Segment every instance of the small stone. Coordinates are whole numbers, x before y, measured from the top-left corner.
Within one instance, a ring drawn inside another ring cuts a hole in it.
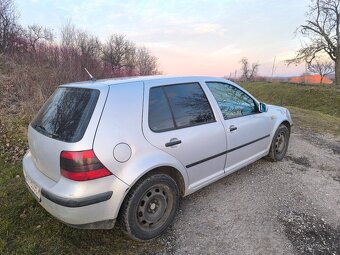
[[[15,177],[16,179],[20,178],[20,175],[16,175]]]
[[[20,213],[20,218],[23,218],[21,219],[26,218],[26,212],[25,209],[21,215]]]

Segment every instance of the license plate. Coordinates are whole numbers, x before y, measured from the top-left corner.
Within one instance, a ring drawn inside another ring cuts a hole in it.
[[[39,201],[40,199],[40,191],[39,187],[35,184],[33,182],[30,178],[31,177],[26,176],[26,182],[29,187],[34,194],[38,199]]]

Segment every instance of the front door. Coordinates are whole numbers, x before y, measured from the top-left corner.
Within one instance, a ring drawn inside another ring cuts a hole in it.
[[[187,170],[189,181],[189,189],[196,189],[210,181],[224,174],[225,160],[225,154],[216,157],[216,155],[226,150],[226,137],[223,124],[217,120],[204,91],[200,83],[196,82],[177,84],[165,84],[156,80],[145,82],[145,89],[143,126],[143,130],[146,138],[150,143],[179,160]]]
[[[224,120],[224,125],[227,136],[227,151],[226,172],[239,167],[265,153],[268,148],[270,141],[270,134],[274,124],[274,122],[266,112],[260,113],[256,104],[253,98],[245,92],[239,88],[230,84],[217,82],[207,82],[208,87],[214,96],[221,110]]]

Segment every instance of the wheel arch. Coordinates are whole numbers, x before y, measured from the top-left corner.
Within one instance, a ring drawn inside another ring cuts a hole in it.
[[[279,126],[281,125],[285,125],[288,129],[290,134],[291,132],[291,125],[289,121],[287,120],[285,120],[281,122]]]
[[[159,166],[149,171],[139,178],[141,179],[145,178],[148,176],[156,174],[165,174],[171,177],[176,183],[179,189],[179,191],[182,198],[185,194],[186,190],[185,182],[183,177],[180,171],[175,168],[171,166]]]
[[[272,141],[269,148],[268,159],[275,162],[276,161],[281,161],[285,155],[287,151],[290,133],[291,133],[291,125],[289,121],[288,120],[285,120],[278,122],[278,124],[276,128],[275,127],[275,132],[273,136]],[[276,152],[276,149],[274,149],[274,139],[276,139],[276,135],[278,131],[281,126],[283,126],[287,128],[288,130],[288,138],[285,146],[283,149],[283,151]]]
[[[138,175],[134,175],[133,181],[129,184],[129,188],[125,192],[123,196],[120,201],[119,207],[114,216],[114,217],[118,217],[123,203],[130,191],[139,181],[152,175],[161,173],[170,176],[176,183],[179,189],[180,195],[183,198],[187,193],[188,181],[188,177],[185,170],[177,167],[177,162],[172,162],[168,157],[168,164],[157,164],[148,166],[144,165],[140,170]],[[137,166],[135,165],[132,167],[134,168]],[[131,174],[133,172],[127,171]],[[163,154],[159,155],[160,156]]]
[[[134,186],[138,184],[139,181],[150,176],[157,174],[165,174],[171,177],[176,183],[179,189],[180,195],[181,197],[185,196],[186,192],[186,185],[185,180],[182,174],[179,170],[172,166],[166,165],[162,165],[164,166],[158,166],[153,168],[146,172],[134,181],[126,191],[123,198],[122,197],[121,201],[116,217],[119,217],[121,210],[122,206],[130,191]]]
[[[179,170],[172,166],[168,165],[161,165],[150,169],[134,180],[134,182],[130,185],[129,190],[130,190],[141,180],[148,177],[149,176],[157,174],[165,174],[172,178],[176,183],[179,189],[180,193],[182,197],[185,195],[186,191],[186,185],[185,180],[182,174]],[[126,194],[128,193],[127,191]]]

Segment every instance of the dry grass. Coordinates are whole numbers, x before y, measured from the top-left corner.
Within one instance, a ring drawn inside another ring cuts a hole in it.
[[[340,137],[340,118],[315,111],[307,110],[296,107],[288,106],[288,108],[290,111],[295,125],[303,129],[313,132],[323,134],[331,134]]]

